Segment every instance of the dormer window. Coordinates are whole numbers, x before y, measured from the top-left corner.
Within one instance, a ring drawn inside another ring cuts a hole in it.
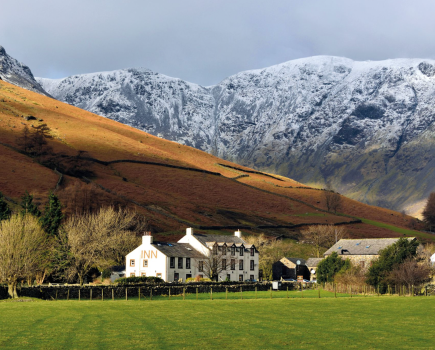
[[[222,255],[226,255],[226,246],[225,243],[222,247]]]
[[[218,247],[216,243],[213,247],[213,255],[217,255],[218,253]]]
[[[235,254],[236,249],[233,245],[231,248],[231,255],[234,256]]]
[[[255,249],[256,248],[252,247],[250,249],[250,255],[253,256],[255,255]]]
[[[244,248],[242,245],[240,248],[240,256],[243,256],[244,254]]]

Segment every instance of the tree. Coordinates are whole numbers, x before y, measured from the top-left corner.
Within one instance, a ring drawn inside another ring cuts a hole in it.
[[[39,156],[51,150],[52,149],[48,146],[47,139],[52,139],[50,132],[51,131],[49,127],[44,123],[34,128],[34,132],[31,135],[31,144],[34,155]]]
[[[13,298],[18,298],[16,286],[19,280],[25,279],[39,270],[44,268],[47,263],[47,253],[50,242],[47,238],[47,236],[40,226],[38,220],[32,215],[27,214],[25,215],[14,215],[9,219],[0,222],[0,280],[6,281],[8,285],[8,295]]]
[[[431,192],[427,200],[426,205],[422,213],[423,216],[425,221],[429,226],[430,231],[432,231],[432,226],[434,226],[435,224],[435,192]]]
[[[4,199],[4,197],[2,193],[0,191],[0,221],[9,219],[11,215],[11,211],[7,203]]]
[[[57,259],[59,263],[58,269],[66,279],[74,279],[77,275],[80,285],[83,285],[85,275],[94,267],[98,268],[101,272],[104,269],[123,262],[125,255],[139,245],[139,240],[135,233],[144,229],[144,223],[140,221],[136,213],[122,209],[116,210],[112,207],[101,208],[97,213],[90,213],[79,216],[73,216],[64,224],[59,233],[59,243]]]
[[[212,248],[209,254],[207,254],[205,258],[199,260],[195,260],[195,264],[199,271],[209,278],[213,281],[218,281],[219,274],[230,269],[231,261],[232,258],[235,259],[235,256],[231,256],[229,253],[229,249],[226,245],[220,247],[216,244]]]
[[[324,193],[325,203],[328,211],[332,211],[335,213],[339,210],[342,204],[342,199],[340,194],[336,192],[332,189],[331,185],[328,184],[326,188],[323,192]]]
[[[37,207],[33,202],[33,195],[31,195],[26,191],[24,196],[20,199],[22,199],[21,203],[22,211],[21,210],[22,215],[29,214],[30,214],[36,217],[40,217],[41,213]]]
[[[319,283],[328,282],[333,282],[335,276],[339,271],[343,271],[349,269],[351,265],[350,261],[341,259],[338,255],[337,252],[333,252],[331,255],[321,261],[318,265],[316,273],[317,275],[317,280]]]
[[[415,257],[417,253],[417,248],[419,244],[416,240],[410,240],[402,237],[395,243],[380,251],[379,258],[374,260],[367,273],[366,283],[376,287],[379,286],[381,293],[386,291],[388,284],[388,280],[390,272],[407,259]]]
[[[21,136],[17,137],[16,141],[18,145],[25,153],[29,153],[33,147],[33,145],[30,131],[27,125],[26,124],[22,131]]]
[[[273,264],[289,254],[292,248],[292,244],[284,241],[274,240],[268,239],[262,234],[258,236],[251,236],[244,238],[249,244],[253,244],[257,249],[259,253],[259,268],[262,272],[264,279],[271,280],[273,279]]]
[[[404,285],[408,285],[408,289],[411,290],[411,286],[420,286],[422,283],[430,281],[431,269],[429,265],[422,263],[418,263],[415,259],[409,258],[402,263],[398,265],[389,273],[388,277],[388,281],[392,284]]]
[[[347,235],[347,231],[343,226],[325,225],[312,225],[301,231],[301,233],[306,243],[311,244],[312,248],[312,255],[314,255],[318,258],[321,257],[321,253],[334,244],[339,240]]]
[[[47,205],[46,205],[43,213],[40,219],[41,225],[47,234],[54,236],[58,234],[59,229],[63,216],[61,208],[61,204],[57,196],[52,192],[50,192]]]

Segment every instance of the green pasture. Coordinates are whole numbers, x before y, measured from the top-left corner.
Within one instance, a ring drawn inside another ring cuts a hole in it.
[[[34,301],[24,302],[0,301],[0,349],[6,349],[215,349],[362,349],[394,349],[433,348],[435,343],[435,319],[432,312],[435,307],[435,297],[399,297],[395,296],[365,297],[333,298],[267,298],[238,300],[234,299],[228,300],[217,298],[213,300],[151,300],[81,301]]]

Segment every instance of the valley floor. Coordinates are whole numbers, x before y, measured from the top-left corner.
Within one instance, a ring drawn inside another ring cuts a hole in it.
[[[298,298],[226,300],[176,300],[82,301],[70,301],[0,302],[0,349],[42,348],[49,349],[118,349],[123,348],[178,349],[185,348],[208,349],[259,349],[296,348],[300,349],[365,348],[387,349],[396,348],[433,348],[435,341],[435,321],[431,311],[435,306],[435,297],[407,297],[386,296],[380,297],[338,298]]]

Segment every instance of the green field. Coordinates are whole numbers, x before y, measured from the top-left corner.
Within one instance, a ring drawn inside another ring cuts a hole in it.
[[[332,298],[289,298],[229,300],[139,300],[121,301],[48,301],[20,302],[6,301],[0,302],[0,349],[9,349],[181,349],[185,348],[204,349],[276,349],[280,348],[317,349],[380,348],[384,349],[401,348],[420,348],[433,349],[435,345],[434,319],[435,298],[431,297],[384,297]]]

